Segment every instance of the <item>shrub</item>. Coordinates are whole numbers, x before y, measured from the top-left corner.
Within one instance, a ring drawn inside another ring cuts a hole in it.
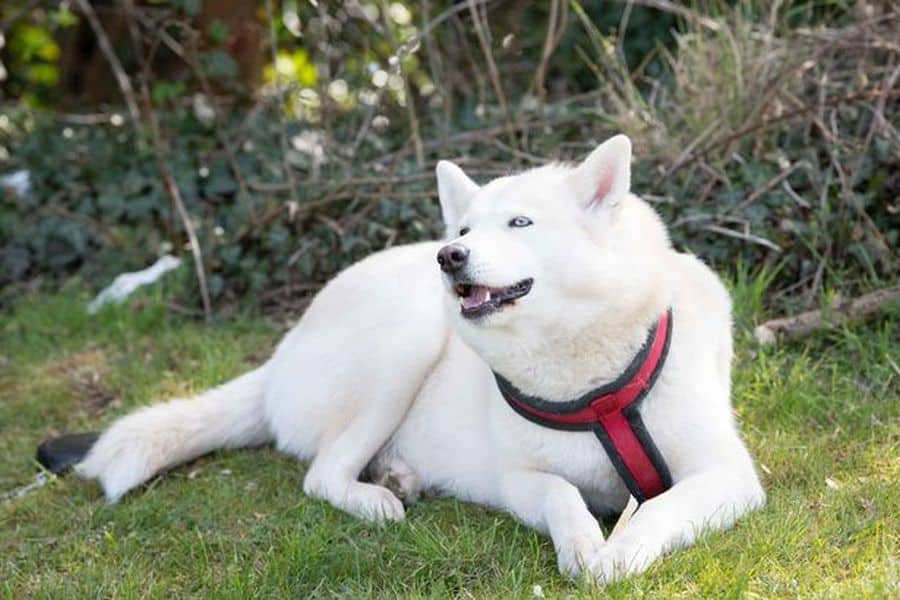
[[[765,269],[772,280],[771,301],[810,304],[826,289],[852,290],[896,278],[900,188],[898,31],[900,18],[886,2],[822,9],[814,2],[710,3],[702,14],[670,3],[647,3],[673,12],[608,3],[581,4],[573,0],[512,11],[486,11],[493,28],[482,28],[483,41],[466,3],[426,14],[410,8],[404,18],[302,7],[303,39],[280,30],[278,57],[255,106],[245,107],[209,90],[147,85],[159,93],[142,105],[160,117],[164,155],[203,246],[210,291],[218,308],[246,297],[266,309],[303,298],[348,263],[385,246],[433,237],[440,232],[432,170],[438,158],[455,159],[479,180],[549,160],[578,158],[606,136],[623,130],[635,139],[634,188],[666,214],[676,243],[728,271],[739,263]],[[155,163],[160,152],[145,124],[74,124],[69,117],[20,108],[7,115],[0,141],[13,154],[8,164],[31,170],[34,194],[21,198],[6,192],[0,206],[4,285],[42,275],[53,281],[77,272],[95,285],[121,270],[140,268],[166,250],[182,251],[186,240]],[[144,35],[172,33],[162,25]],[[433,25],[421,36],[423,18]]]

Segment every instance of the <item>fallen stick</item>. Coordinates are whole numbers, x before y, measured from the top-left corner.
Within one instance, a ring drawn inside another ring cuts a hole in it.
[[[637,499],[632,495],[631,495],[624,509],[606,540],[609,541],[620,535],[622,531],[630,521],[637,510],[639,506]]]
[[[869,318],[877,314],[890,302],[900,302],[900,284],[891,287],[875,291],[850,300],[835,299],[828,311],[816,310],[804,312],[794,316],[770,320],[756,327],[753,334],[760,344],[771,344],[780,339],[793,340],[803,338],[824,327],[842,324],[852,319]]]

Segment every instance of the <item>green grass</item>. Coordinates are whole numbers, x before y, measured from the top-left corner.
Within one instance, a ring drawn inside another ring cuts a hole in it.
[[[734,295],[742,301],[734,398],[745,435],[760,466],[770,498],[766,508],[741,521],[733,530],[704,536],[695,547],[661,560],[646,575],[599,590],[558,575],[551,542],[501,514],[450,499],[425,500],[409,509],[406,522],[381,528],[368,526],[300,493],[303,466],[268,449],[217,453],[177,469],[111,507],[105,504],[96,485],[67,476],[23,498],[0,502],[0,593],[8,597],[294,597],[331,596],[528,598],[539,584],[546,596],[757,598],[782,597],[896,597],[900,592],[900,332],[897,311],[873,323],[824,333],[804,343],[771,349],[757,349],[746,333],[761,291],[739,288]],[[261,360],[279,338],[281,328],[267,320],[249,317],[208,326],[167,315],[160,297],[148,298],[89,317],[82,312],[86,297],[69,291],[61,295],[24,297],[0,324],[0,493],[30,482],[36,469],[32,456],[37,443],[53,432],[95,429],[134,406],[169,396],[194,392],[231,377]],[[755,285],[748,277],[738,287]]]

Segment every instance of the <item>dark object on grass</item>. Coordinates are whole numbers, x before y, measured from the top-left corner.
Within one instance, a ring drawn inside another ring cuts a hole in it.
[[[88,433],[67,434],[45,441],[38,446],[36,458],[40,464],[48,470],[57,475],[63,474],[85,457],[99,436],[99,432],[86,432]]]

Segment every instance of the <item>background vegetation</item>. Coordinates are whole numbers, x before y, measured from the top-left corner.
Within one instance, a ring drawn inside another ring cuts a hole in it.
[[[0,117],[0,172],[28,169],[32,192],[22,196],[7,189],[0,201],[0,256],[5,302],[26,286],[56,286],[74,276],[96,287],[119,271],[141,268],[165,251],[203,259],[198,269],[182,269],[181,305],[200,311],[203,279],[215,314],[249,298],[257,308],[294,310],[337,270],[373,250],[438,234],[433,165],[440,158],[455,159],[480,180],[547,161],[578,159],[605,136],[624,130],[636,141],[635,189],[663,212],[678,244],[728,271],[738,263],[767,268],[775,279],[766,303],[789,309],[814,305],[825,295],[881,285],[897,279],[900,194],[900,15],[892,1],[742,1],[514,2],[335,2],[171,1],[43,2],[12,0],[3,9],[3,113]],[[191,246],[187,225],[196,230],[197,243]]]

